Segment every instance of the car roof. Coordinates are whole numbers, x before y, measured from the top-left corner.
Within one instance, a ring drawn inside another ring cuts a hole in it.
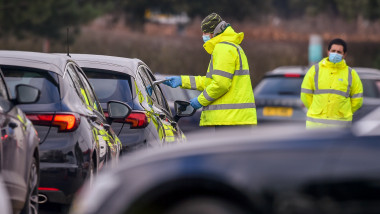
[[[0,65],[20,66],[40,69],[52,71],[58,74],[63,75],[66,65],[68,61],[73,61],[69,57],[62,55],[58,55],[46,53],[33,52],[23,51],[12,51],[2,50],[0,53]]]
[[[306,66],[281,66],[274,69],[273,70],[266,73],[266,76],[277,75],[294,74],[296,74],[305,75],[308,70],[308,67]]]
[[[140,65],[147,65],[139,59],[133,58],[129,58],[113,56],[104,55],[86,54],[70,54],[73,59],[77,62],[80,67],[85,68],[89,68],[109,70],[113,71],[127,74],[132,76],[135,77],[137,68]]]
[[[361,78],[371,78],[380,79],[380,70],[375,68],[361,67],[354,67],[353,69],[356,71]]]

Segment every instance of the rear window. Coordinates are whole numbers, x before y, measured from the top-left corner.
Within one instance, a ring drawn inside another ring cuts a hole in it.
[[[255,95],[279,95],[300,96],[303,77],[301,78],[285,77],[267,77],[262,80],[256,87],[254,91]]]
[[[366,79],[362,79],[363,89],[363,95],[364,97],[379,98],[380,96],[380,80]]]
[[[5,77],[5,80],[10,91],[11,97],[15,99],[15,87],[19,84],[25,84],[33,86],[39,89],[41,94],[37,104],[43,104],[56,103],[60,101],[60,98],[58,84],[58,77],[56,73],[45,70],[23,67],[6,66],[2,66],[1,68]]]
[[[82,68],[85,73],[95,92],[97,97],[101,103],[105,103],[111,100],[117,100],[127,102],[131,101],[133,99],[132,95],[131,78],[129,75],[112,72],[108,70],[96,69],[86,68]]]

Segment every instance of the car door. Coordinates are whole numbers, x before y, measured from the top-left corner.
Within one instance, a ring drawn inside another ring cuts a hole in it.
[[[120,151],[121,146],[121,142],[115,134],[110,126],[107,122],[100,104],[87,78],[82,70],[78,66],[74,66],[79,77],[85,90],[85,92],[88,98],[89,103],[89,107],[92,111],[94,115],[93,116],[93,121],[98,133],[99,143],[109,149],[105,152],[109,153],[107,158],[111,160],[114,166],[117,162]]]
[[[177,130],[173,128],[170,120],[171,114],[165,109],[164,105],[168,106],[166,100],[161,99],[163,98],[162,92],[159,90],[159,86],[154,86],[150,95],[152,101],[151,106],[152,111],[151,112],[154,117],[158,127],[157,128],[161,139],[166,142],[171,142],[175,141],[178,135]],[[142,80],[145,88],[144,90],[148,91],[147,87],[151,87],[153,82],[152,77],[153,76],[146,66],[142,65],[139,68],[138,73]],[[162,102],[165,101],[165,103]]]
[[[333,181],[331,185],[331,194],[336,202],[335,206],[347,211],[346,213],[380,213],[380,161],[380,136],[372,136],[370,137],[356,137],[346,141],[346,145],[342,150],[341,154],[336,157],[336,162],[333,168]]]

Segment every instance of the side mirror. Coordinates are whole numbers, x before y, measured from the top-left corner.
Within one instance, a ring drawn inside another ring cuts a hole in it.
[[[108,116],[110,120],[111,121],[107,121],[111,124],[113,119],[120,119],[124,120],[132,111],[132,109],[128,104],[118,101],[110,100],[112,101],[107,102]]]
[[[174,102],[174,106],[176,115],[175,115],[174,119],[176,122],[182,117],[188,117],[194,115],[194,114],[196,111],[190,104],[190,102],[186,101],[177,100],[175,101]]]
[[[40,91],[38,88],[28,85],[22,84],[20,84],[16,86],[16,98],[17,104],[26,104],[33,103],[37,102],[40,96]]]

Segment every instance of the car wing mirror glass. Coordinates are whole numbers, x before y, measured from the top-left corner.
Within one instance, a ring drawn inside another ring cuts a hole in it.
[[[188,117],[194,115],[194,114],[196,111],[190,104],[190,102],[186,101],[177,100],[174,102],[175,114],[176,112],[175,119],[177,121],[182,117]]]
[[[22,84],[20,84],[16,86],[16,100],[18,104],[23,104],[34,103],[38,101],[40,96],[40,91],[38,88],[28,85]]]
[[[123,102],[111,100],[112,101],[107,102],[108,115],[111,120],[116,119],[124,119],[132,112],[132,108],[127,104]]]

